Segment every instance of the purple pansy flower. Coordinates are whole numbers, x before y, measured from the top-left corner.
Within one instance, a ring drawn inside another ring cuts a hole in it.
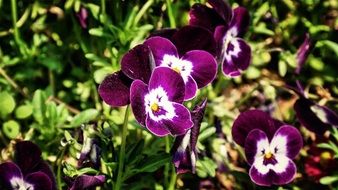
[[[103,175],[92,176],[83,174],[77,177],[74,180],[68,179],[69,181],[68,187],[69,186],[68,190],[95,190],[97,186],[102,186],[105,182],[105,176]]]
[[[196,105],[191,113],[192,120],[194,124],[192,128],[186,132],[186,134],[179,136],[176,137],[172,150],[173,156],[173,161],[175,166],[176,172],[177,173],[185,173],[190,171],[195,174],[196,163],[197,157],[197,151],[196,146],[198,138],[200,127],[204,114],[205,109],[206,107],[207,101],[205,98],[200,104]]]
[[[297,52],[296,58],[297,64],[297,66],[295,72],[296,74],[300,74],[301,70],[307,59],[311,51],[315,44],[316,43],[312,40],[311,39],[308,33],[305,36],[304,42],[302,43]]]
[[[195,50],[189,51],[180,57],[177,50],[175,46],[172,42],[165,38],[159,37],[153,37],[148,39],[144,43],[144,45],[147,45],[151,50],[153,54],[156,66],[168,67],[175,71],[181,75],[185,84],[185,95],[184,100],[188,100],[193,98],[196,95],[197,89],[201,88],[205,86],[211,82],[216,76],[217,70],[217,64],[213,56],[209,53],[205,51],[201,50]]]
[[[130,98],[132,110],[137,121],[143,126],[144,126],[151,132],[157,136],[165,136],[169,134],[174,135],[182,135],[194,125],[191,120],[191,116],[188,109],[181,104],[184,99],[185,86],[182,78],[178,73],[171,69],[164,67],[156,67],[154,70],[149,81],[149,86],[140,80],[135,80],[131,86]]]
[[[0,164],[0,185],[1,189],[14,190],[20,189],[37,190],[56,190],[56,185],[54,176],[51,170],[47,164],[41,158],[41,152],[38,146],[29,141],[23,141],[17,143],[15,147],[15,159],[16,163],[11,162],[7,162]]]
[[[114,107],[123,106],[129,104],[130,94],[130,86],[133,80],[139,79],[148,84],[151,74],[151,73],[155,66],[152,60],[152,55],[150,50],[146,45],[141,44],[136,46],[124,55],[121,61],[121,70],[109,75],[103,80],[98,89],[100,95],[103,100],[109,105]]]
[[[286,125],[279,121],[273,119],[267,114],[258,110],[250,110],[243,113],[236,119],[232,128],[232,132],[235,142],[244,147],[246,157],[247,161],[251,166],[249,174],[253,182],[259,185],[265,186],[286,184],[292,181],[296,172],[296,166],[292,160],[297,156],[303,144],[301,135],[297,129],[289,125]]]
[[[208,2],[213,8],[210,8],[204,5],[198,4],[194,5],[190,11],[190,25],[202,26],[214,32],[214,36],[216,43],[216,55],[219,63],[222,64],[222,69],[223,73],[227,76],[234,77],[239,76],[243,70],[247,69],[251,61],[251,49],[249,45],[241,38],[247,30],[249,25],[250,17],[248,11],[242,7],[238,7],[233,10],[232,11],[230,7],[225,1],[221,0],[209,0]]]
[[[290,86],[287,87],[291,89],[295,92],[296,92],[299,97],[296,101],[294,105],[294,109],[296,113],[297,118],[301,124],[309,130],[319,135],[324,135],[325,131],[329,130],[331,126],[337,127],[338,129],[338,116],[335,112],[328,108],[329,107],[319,105],[306,97],[303,91],[301,84],[297,80],[298,89]]]

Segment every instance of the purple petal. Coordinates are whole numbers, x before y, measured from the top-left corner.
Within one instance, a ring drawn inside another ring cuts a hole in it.
[[[245,145],[245,140],[248,135],[251,131],[255,129],[259,129],[265,132],[270,141],[271,140],[278,128],[283,125],[283,123],[277,120],[273,119],[266,113],[262,111],[258,110],[249,110],[240,114],[234,122],[233,126],[232,127],[232,135],[235,142],[240,145],[243,146]]]
[[[235,77],[241,74],[241,71],[246,70],[248,67],[251,61],[251,49],[249,45],[243,40],[239,38],[233,38],[229,43],[226,48],[223,49],[221,57],[223,62],[222,65],[222,70],[224,75],[232,77]]]
[[[26,176],[25,179],[26,182],[33,185],[34,189],[35,190],[52,190],[52,183],[50,179],[45,173],[41,172],[35,172]]]
[[[183,80],[180,74],[169,68],[165,67],[157,67],[159,68],[155,68],[152,74],[149,84],[149,90],[158,88],[160,86],[165,90],[168,96],[169,101],[180,103],[182,103],[184,99],[185,93],[185,85]]]
[[[150,34],[150,37],[159,36],[164,38],[171,39],[174,34],[179,30],[175,28],[163,28],[165,29],[157,30],[155,31]]]
[[[22,179],[22,177],[23,177],[19,167],[14,163],[10,162],[7,162],[0,164],[0,188],[2,184],[5,188],[12,189],[10,181],[16,178]]]
[[[85,29],[87,28],[87,24],[88,12],[86,9],[87,8],[81,7],[79,12],[76,13],[76,16],[82,28]]]
[[[220,63],[221,65],[222,61],[222,52],[224,40],[224,36],[227,34],[228,28],[229,27],[223,26],[217,26],[214,33],[214,37],[216,45],[216,56],[219,64]]]
[[[265,132],[259,129],[253,129],[255,130],[251,130],[251,131],[248,135],[245,141],[245,145],[244,147],[245,151],[245,155],[248,163],[251,165],[254,163],[255,157],[258,151],[260,151],[258,148],[257,143],[260,141],[265,141],[269,142],[268,139],[268,138],[265,133]]]
[[[231,7],[228,3],[227,1],[223,0],[208,0],[208,2],[223,19],[226,23],[228,23],[232,17],[232,11]]]
[[[191,114],[192,120],[194,124],[192,130],[191,128],[191,133],[190,146],[191,146],[193,151],[196,152],[196,148],[195,148],[197,143],[198,135],[199,137],[200,126],[203,119],[207,103],[207,98],[200,102],[200,103],[195,106],[191,112]]]
[[[272,183],[276,185],[282,185],[290,183],[294,178],[297,169],[295,163],[291,160],[289,160],[288,164],[284,172],[280,173],[274,172],[273,179]]]
[[[104,101],[106,103],[111,106],[115,107],[124,106],[128,104],[129,104],[129,88],[132,81],[131,79],[126,76],[120,71],[119,71],[109,75],[103,80],[98,89],[98,91],[101,97]]]
[[[92,176],[86,175],[82,175],[77,177],[76,178],[73,184],[73,186],[69,189],[72,190],[82,190],[92,188],[99,186],[102,186],[105,182],[105,177],[104,175]]]
[[[147,39],[143,44],[151,49],[151,50],[153,54],[156,66],[157,66],[161,65],[164,55],[171,55],[177,57],[178,57],[177,49],[176,48],[174,44],[169,40],[168,39],[157,36]]]
[[[20,141],[22,142],[18,142],[15,146],[15,158],[16,162],[20,168],[23,174],[24,175],[25,175],[29,172],[33,172],[31,171],[40,163],[41,159],[41,151],[39,147],[35,144],[29,141]]]
[[[286,138],[286,156],[291,159],[295,158],[298,154],[303,146],[303,142],[302,137],[300,133],[295,127],[287,125],[283,125],[277,130],[273,138],[274,139],[278,138],[279,137]],[[273,144],[273,142],[270,143]]]
[[[272,184],[273,177],[274,175],[273,171],[270,170],[268,173],[264,174],[260,173],[257,168],[253,165],[250,169],[249,174],[252,181],[256,184],[262,186],[271,186]]]
[[[196,2],[191,8],[189,12],[189,18],[190,16],[189,23],[191,25],[204,27],[211,31],[214,31],[215,27],[219,25],[226,25],[225,21],[223,19],[214,9],[210,8],[205,5],[197,3]]]
[[[191,75],[196,82],[199,89],[207,85],[215,79],[217,72],[217,65],[216,61],[213,56],[209,53],[205,51],[198,50],[194,50],[186,53],[182,58],[183,60],[187,60],[191,62],[193,66],[193,71]]]
[[[56,190],[57,189],[56,184],[56,180],[53,172],[51,168],[45,161],[41,160],[39,164],[31,171],[29,173],[37,172],[41,172],[47,175],[50,180],[52,184],[52,190]]]
[[[248,29],[250,21],[250,16],[248,11],[243,7],[238,7],[233,10],[233,16],[229,27],[233,33],[233,36],[237,36],[242,37]]]
[[[193,166],[191,158],[191,151],[190,151],[187,149],[184,150],[175,152],[175,153],[173,156],[173,160],[177,175],[178,174],[185,173],[193,171],[193,170],[195,167],[195,165]]]
[[[167,135],[171,133],[170,132],[163,123],[162,120],[158,121],[152,120],[149,115],[148,115],[146,119],[146,126],[149,131],[155,135],[159,137],[162,137]]]
[[[297,67],[295,71],[296,74],[300,74],[300,72],[308,57],[311,51],[315,44],[314,41],[311,40],[309,34],[307,33],[305,37],[304,41],[299,48],[297,52],[297,58],[296,56],[297,62]]]
[[[329,109],[323,106],[320,106],[316,104],[310,100],[305,98],[305,97],[300,96],[300,98],[295,102],[294,107],[299,122],[309,130],[319,135],[323,135],[325,131],[329,129],[332,125],[337,127],[338,125],[338,117],[336,113]]]
[[[145,126],[146,122],[146,115],[144,98],[145,96],[148,92],[148,87],[145,83],[140,80],[136,80],[132,83],[130,93],[130,98],[132,111],[137,121],[143,126]]]
[[[184,99],[185,101],[193,99],[196,95],[198,87],[196,82],[193,78],[189,76],[187,81],[185,85],[185,95]]]
[[[155,68],[155,64],[153,60],[153,56],[151,51],[149,47],[145,45],[141,44],[142,45],[138,45],[126,53],[123,57],[121,63],[121,69],[125,75],[132,79],[138,79],[143,81],[148,84],[153,69]]]
[[[187,52],[193,50],[203,50],[208,52],[213,55],[215,55],[216,51],[216,45],[215,41],[213,37],[213,33],[206,29],[201,27],[195,26],[184,26],[178,31],[174,34],[171,40],[175,45],[177,49],[180,56],[184,55]]]

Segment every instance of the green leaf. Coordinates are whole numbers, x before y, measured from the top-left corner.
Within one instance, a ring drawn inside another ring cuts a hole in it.
[[[205,159],[201,159],[197,160],[196,165],[196,169],[198,176],[204,178],[208,176],[214,177],[216,173],[217,164],[211,159],[207,157],[203,158]]]
[[[278,69],[280,76],[284,77],[286,75],[287,71],[287,63],[285,61],[281,60],[278,62]]]
[[[326,46],[332,50],[336,55],[337,57],[338,55],[338,43],[328,40],[321,40],[323,41],[319,41],[316,45],[316,47],[319,47]]]
[[[21,105],[23,106],[19,106],[16,110],[15,112],[16,118],[20,119],[24,119],[32,115],[33,111],[33,106],[29,105]]]
[[[16,104],[14,98],[7,92],[5,91],[0,93],[0,116],[3,117],[4,117],[9,114],[13,112],[14,109]]]
[[[88,123],[89,121],[94,120],[98,115],[99,113],[100,112],[95,109],[88,109],[84,111],[83,111],[74,117],[74,118],[71,123],[71,127],[77,127],[84,123]]]
[[[17,122],[13,120],[10,120],[4,123],[3,124],[3,131],[6,136],[11,139],[13,139],[17,137],[17,136],[20,132],[20,126],[18,122],[17,124]]]
[[[136,169],[139,172],[153,172],[155,171],[164,165],[170,162],[171,158],[171,155],[169,154],[162,154],[158,155],[153,155],[145,159],[147,161],[140,166]]]
[[[46,102],[47,98],[45,94],[42,90],[36,90],[34,94],[32,103],[33,105],[33,115],[35,119],[39,124],[43,124],[46,116],[45,117],[46,111]]]
[[[326,176],[324,178],[323,176],[320,180],[320,183],[324,185],[329,185],[333,183],[338,181],[338,176]]]

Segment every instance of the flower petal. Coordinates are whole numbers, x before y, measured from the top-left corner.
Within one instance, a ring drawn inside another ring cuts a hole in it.
[[[295,102],[294,107],[296,114],[297,117],[300,123],[309,130],[319,135],[323,135],[325,131],[329,129],[332,126],[329,124],[333,124],[336,123],[337,126],[338,116],[332,111],[325,107],[316,105],[315,103],[310,100],[302,96]]]
[[[196,81],[190,76],[189,76],[187,81],[185,85],[185,95],[184,99],[185,101],[190,100],[196,96],[197,91],[198,87]]]
[[[297,66],[295,72],[296,74],[300,74],[300,72],[308,57],[311,51],[315,44],[315,42],[311,40],[309,34],[307,33],[305,37],[304,41],[299,48],[297,52],[297,57],[296,55],[297,62]]]
[[[178,30],[179,29],[173,28],[163,28],[165,29],[157,30],[151,33],[149,38],[151,37],[158,36],[169,39],[170,41],[172,37]]]
[[[153,60],[153,56],[151,51],[149,47],[145,45],[141,44],[136,46],[126,53],[123,57],[121,63],[121,69],[125,75],[132,79],[138,79],[143,81],[148,84],[153,69],[155,68],[155,64]]]
[[[273,173],[274,172],[270,171],[269,172],[264,174],[260,173],[258,169],[253,165],[252,165],[249,171],[249,175],[252,181],[256,184],[262,186],[270,186],[272,185]]]
[[[19,167],[14,163],[12,162],[6,162],[1,164],[0,165],[0,188],[1,186],[2,185],[8,189],[12,189],[11,182],[14,179],[22,179],[22,177],[23,177]]]
[[[155,135],[159,137],[162,137],[167,135],[171,133],[170,132],[164,125],[162,121],[163,120],[156,121],[152,119],[150,119],[152,118],[148,115],[146,119],[146,126],[149,131]]]
[[[203,119],[207,103],[207,99],[202,100],[200,103],[195,106],[191,112],[191,117],[194,124],[193,128],[191,129],[191,133],[190,146],[192,147],[192,151],[194,151],[196,152],[195,148],[197,143],[198,135],[199,137],[200,126]]]
[[[259,129],[265,132],[270,141],[271,140],[278,128],[283,125],[283,123],[277,120],[273,119],[266,113],[262,111],[258,110],[249,110],[240,114],[236,119],[232,127],[232,135],[235,142],[240,145],[243,146],[245,145],[245,140],[251,130],[255,129]]]
[[[223,0],[208,0],[208,2],[223,19],[226,23],[228,23],[232,17],[232,11],[231,7],[228,3],[227,1]]]
[[[73,186],[69,189],[72,190],[80,190],[87,189],[99,186],[102,186],[105,182],[105,176],[103,175],[92,176],[88,175],[83,175],[76,177],[76,178],[73,184]]]
[[[216,76],[217,72],[217,65],[216,61],[213,56],[209,53],[205,51],[198,50],[194,50],[186,53],[182,58],[183,60],[187,60],[191,62],[193,66],[191,75],[196,82],[199,89],[205,86],[214,80]]]
[[[30,172],[40,163],[41,159],[41,151],[39,147],[35,144],[30,141],[19,141],[15,146],[15,158],[16,162],[20,168],[23,174],[24,175],[25,175]]]
[[[214,31],[215,27],[219,25],[226,25],[225,21],[223,19],[214,9],[210,8],[205,5],[199,3],[195,3],[191,8],[189,12],[189,24],[191,25],[204,27],[211,31]]]
[[[295,127],[287,125],[284,125],[278,129],[275,134],[270,144],[271,144],[270,147],[274,147],[277,148],[277,154],[281,154],[286,156],[291,159],[295,158],[296,157],[303,146],[303,142],[302,137],[298,130]]]
[[[145,83],[140,80],[136,80],[132,83],[130,93],[130,98],[132,111],[134,115],[136,120],[143,126],[145,126],[146,122],[146,115],[144,98],[145,96],[148,92],[148,87]]]
[[[222,62],[222,68],[223,74],[227,76],[234,77],[239,76],[243,70],[247,69],[251,61],[251,49],[249,45],[243,40],[239,38],[234,38],[227,44],[228,45],[224,44],[223,45],[222,55],[220,55]]]
[[[183,80],[180,74],[169,68],[165,67],[158,67],[156,68],[155,68],[152,74],[149,84],[149,90],[154,89],[155,89],[161,86],[165,91],[167,93],[168,99],[168,100],[173,102],[182,103],[184,99],[185,93],[185,85]]]
[[[249,133],[245,141],[245,145],[244,147],[245,151],[245,155],[248,163],[251,165],[254,163],[256,155],[261,153],[262,150],[267,150],[265,149],[269,148],[269,142],[268,138],[265,133],[265,132],[259,129],[254,129]]]
[[[163,57],[166,55],[170,55],[173,56],[178,57],[177,49],[176,48],[174,44],[169,40],[165,38],[157,36],[147,39],[143,44],[151,49],[155,62],[156,66],[158,66],[162,64]]]
[[[52,190],[52,183],[50,179],[45,173],[41,172],[35,172],[30,174],[25,177],[25,181],[30,184],[33,185],[34,189],[35,190]]]
[[[101,97],[104,101],[106,103],[114,107],[124,106],[128,104],[129,104],[129,88],[132,81],[132,80],[123,74],[123,72],[119,71],[109,75],[103,80],[98,89],[98,91]]]
[[[248,10],[243,7],[238,7],[233,10],[233,16],[229,27],[232,32],[233,36],[235,36],[242,37],[248,29],[250,21],[250,16]]]
[[[283,171],[284,172],[278,172],[274,171],[274,174],[272,183],[276,185],[282,185],[290,183],[294,178],[297,169],[295,164],[291,159],[287,159],[288,161],[288,163],[286,167]]]
[[[215,55],[216,51],[216,43],[213,37],[213,33],[210,31],[204,28],[196,26],[190,26],[184,26],[173,35],[171,40],[175,45],[177,49],[180,56],[184,55],[187,52],[193,50],[203,50],[208,52],[213,55]]]

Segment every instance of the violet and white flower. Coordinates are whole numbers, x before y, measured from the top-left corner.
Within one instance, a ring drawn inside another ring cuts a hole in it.
[[[281,185],[289,183],[293,180],[297,169],[295,164],[292,160],[297,156],[303,144],[301,135],[297,129],[288,125],[284,125],[278,129],[271,140],[269,140],[265,132],[259,129],[255,129],[250,132],[246,139],[244,148],[247,161],[251,166],[249,173],[252,181],[257,184],[262,186]]]
[[[173,147],[171,151],[173,154],[173,162],[175,166],[176,172],[177,173],[185,173],[191,171],[189,172],[195,173],[196,164],[197,158],[197,151],[196,146],[198,138],[200,127],[201,122],[202,122],[207,102],[206,98],[199,104],[195,106],[191,113],[192,120],[194,124],[192,128],[187,131],[184,135],[177,136],[174,143]]]
[[[15,147],[15,162],[7,162],[0,164],[0,188],[8,190],[19,190],[23,189],[32,190],[56,190],[56,185],[54,176],[51,170],[47,164],[41,158],[41,152],[38,146],[29,141],[23,141],[17,143]]]
[[[172,42],[165,38],[159,37],[153,37],[148,39],[143,43],[151,49],[155,62],[156,66],[161,67],[166,67],[170,68],[181,75],[185,84],[185,95],[184,100],[190,100],[196,95],[197,89],[201,88],[205,86],[211,82],[216,77],[217,69],[217,65],[216,61],[213,56],[209,53],[205,51],[199,50],[193,50],[186,53],[181,57],[179,55],[177,50],[175,46]]]
[[[85,167],[92,167],[96,169],[100,168],[100,160],[101,150],[99,146],[99,142],[97,138],[94,134],[95,134],[95,125],[90,125],[81,127],[82,129],[82,139],[81,139],[83,143],[82,146],[79,159],[78,160],[78,168]]]
[[[247,69],[251,61],[251,49],[249,45],[241,38],[247,30],[249,25],[250,17],[248,11],[242,7],[238,7],[233,10],[230,7],[225,1],[221,0],[209,0],[208,3],[213,7],[211,8],[204,5],[198,4],[194,5],[190,11],[190,18],[189,25],[195,25],[204,27],[214,32],[214,36],[216,43],[216,54],[219,64],[221,64],[224,75],[231,77],[235,77],[240,75],[243,70]]]
[[[249,174],[253,182],[259,185],[265,186],[286,184],[292,181],[296,172],[296,166],[292,160],[296,157],[303,145],[302,138],[298,130],[292,126],[284,124],[281,122],[272,118],[266,113],[259,110],[250,110],[240,114],[233,124],[232,131],[234,141],[244,148],[247,161],[251,166]]]
[[[137,121],[143,126],[144,126],[151,132],[157,136],[165,136],[169,134],[174,135],[182,135],[193,126],[193,122],[191,120],[191,116],[188,109],[183,106],[182,103],[184,99],[185,91],[185,87],[183,79],[178,73],[171,69],[164,67],[156,67],[154,70],[149,81],[149,86],[140,80],[136,80],[131,84],[130,98],[132,110]]]
[[[73,180],[70,180],[68,186],[69,186],[68,190],[94,190],[97,188],[95,187],[102,186],[105,182],[105,176],[103,175],[99,175],[93,176],[84,174],[77,177]]]
[[[151,73],[154,68],[154,63],[152,59],[152,55],[150,50],[146,45],[141,44],[136,46],[126,53],[123,57],[121,61],[121,70],[109,75],[103,80],[98,89],[99,94],[106,104],[115,107],[124,106],[129,104],[130,94],[130,86],[133,80],[139,79],[148,84],[151,74]]]

